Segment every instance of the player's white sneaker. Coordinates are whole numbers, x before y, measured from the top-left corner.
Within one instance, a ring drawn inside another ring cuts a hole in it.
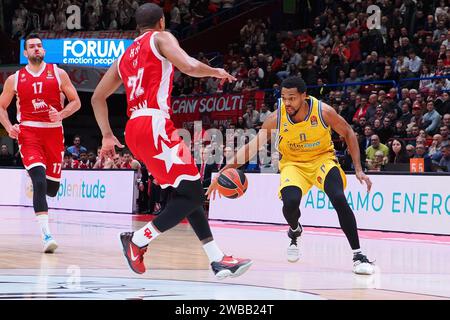
[[[367,257],[361,253],[358,253],[354,255],[353,260],[353,271],[355,274],[366,275],[371,275],[375,272],[375,268],[373,262],[369,261]]]
[[[47,234],[46,234],[43,239],[43,249],[44,253],[54,253],[58,246],[56,242],[51,235]]]
[[[303,230],[302,229],[301,225],[299,223],[299,230],[293,232],[291,228],[289,228],[288,232],[288,236],[291,240],[287,250],[287,260],[290,262],[297,262],[299,259],[300,255],[298,241],[301,236]]]

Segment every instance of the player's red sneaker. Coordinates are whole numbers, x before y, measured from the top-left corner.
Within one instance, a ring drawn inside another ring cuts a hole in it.
[[[221,280],[229,276],[233,277],[237,277],[243,274],[249,269],[253,262],[249,259],[245,259],[235,258],[231,256],[224,256],[221,261],[217,262],[212,262],[211,265],[213,271],[216,277]]]
[[[120,234],[120,240],[123,248],[123,252],[130,268],[134,272],[139,274],[143,274],[146,270],[144,262],[144,255],[147,250],[147,246],[141,248],[132,242],[133,232],[125,232]]]

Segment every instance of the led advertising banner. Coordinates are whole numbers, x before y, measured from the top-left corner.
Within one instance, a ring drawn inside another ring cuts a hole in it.
[[[450,175],[444,176],[390,175],[370,175],[373,185],[370,193],[366,193],[366,186],[359,183],[353,174],[347,175],[348,182],[345,194],[350,207],[354,211],[359,229],[424,233],[431,234],[450,235]],[[246,192],[241,198],[235,199],[219,198],[217,195],[215,200],[210,202],[209,218],[223,220],[286,224],[282,211],[282,203],[278,196],[278,190],[280,183],[279,174],[246,174],[248,181],[248,188]],[[301,215],[300,222],[306,226],[327,227],[340,227],[338,217],[333,207],[325,193],[314,187],[303,196],[300,205]]]
[[[130,39],[88,39],[67,38],[63,39],[42,39],[43,45],[46,52],[44,62],[66,65],[71,65],[104,68],[108,68],[126,49],[134,41]],[[24,40],[21,40],[20,47],[21,51],[20,64],[27,64],[27,59],[22,53],[24,49]]]

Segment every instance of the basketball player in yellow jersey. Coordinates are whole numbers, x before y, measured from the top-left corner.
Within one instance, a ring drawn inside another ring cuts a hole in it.
[[[337,212],[341,228],[345,234],[353,251],[353,271],[358,274],[374,274],[374,266],[361,251],[360,246],[355,216],[348,204],[344,192],[346,185],[346,177],[335,156],[335,152],[331,137],[331,129],[345,138],[354,164],[357,179],[362,183],[366,183],[368,193],[372,184],[368,176],[364,174],[361,167],[359,147],[356,136],[350,126],[333,108],[311,96],[307,96],[305,83],[301,77],[289,77],[282,82],[281,98],[278,103],[278,111],[271,114],[266,120],[257,136],[246,145],[239,149],[234,158],[221,171],[231,168],[239,167],[255,156],[259,147],[266,144],[268,140],[272,138],[271,131],[277,129],[276,145],[280,155],[280,182],[279,195],[283,202],[283,214],[290,227],[288,231],[290,242],[287,252],[288,261],[293,262],[299,260],[299,251],[297,241],[302,233],[302,228],[299,222],[300,214],[299,208],[302,195],[306,194],[313,185],[326,193]],[[217,180],[212,182],[207,192],[208,197],[215,193]]]

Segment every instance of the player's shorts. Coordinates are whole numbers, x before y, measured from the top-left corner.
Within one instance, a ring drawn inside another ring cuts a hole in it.
[[[284,187],[291,186],[300,187],[303,196],[308,192],[313,185],[324,192],[324,187],[325,179],[328,173],[333,167],[337,167],[339,169],[343,182],[344,190],[347,184],[346,176],[335,157],[332,155],[327,154],[321,157],[320,157],[312,162],[307,162],[303,163],[299,162],[280,162],[280,179],[279,196],[281,199],[281,191]]]
[[[46,170],[46,178],[53,181],[59,182],[61,178],[61,173],[64,150],[64,140],[63,127],[60,125],[52,128],[52,124],[41,123],[31,124],[34,126],[29,126],[24,123],[20,123],[20,132],[18,138],[19,148],[23,163],[27,170],[37,166],[43,166]],[[37,127],[37,125],[49,126],[51,127]]]
[[[201,178],[192,156],[190,150],[178,135],[172,121],[159,110],[155,109],[142,109],[134,111],[126,126],[125,136],[126,144],[135,157],[139,160],[143,161],[149,172],[157,181],[162,188],[166,188],[171,186],[176,188],[183,180],[195,181]]]

